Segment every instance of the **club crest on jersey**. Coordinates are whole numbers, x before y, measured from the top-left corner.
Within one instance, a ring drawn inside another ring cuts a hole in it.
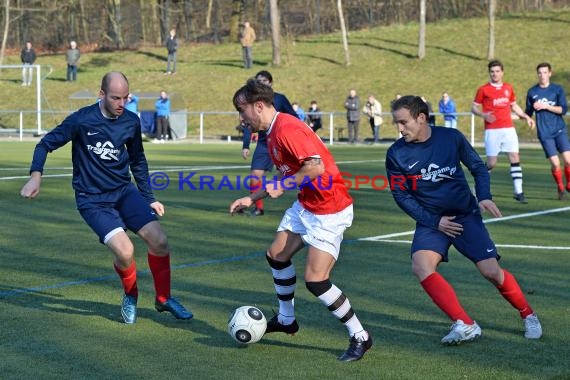
[[[119,161],[117,156],[120,152],[120,150],[115,148],[113,144],[109,141],[103,142],[105,143],[97,142],[95,146],[87,145],[87,149],[100,156],[101,159],[106,160],[112,160]]]

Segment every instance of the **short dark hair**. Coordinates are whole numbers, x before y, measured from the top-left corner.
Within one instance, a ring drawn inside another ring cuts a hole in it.
[[[504,70],[504,68],[503,63],[499,60],[491,60],[488,64],[488,69],[489,71],[492,67],[499,66],[503,72]]]
[[[272,76],[270,72],[266,70],[261,70],[255,75],[256,79],[258,76],[262,76],[266,78],[269,82],[270,83],[274,82]]]
[[[550,72],[552,70],[551,65],[547,62],[542,62],[537,65],[536,70],[537,71],[541,68],[547,67]]]
[[[422,112],[426,117],[426,121],[429,115],[428,105],[423,101],[421,97],[413,95],[405,95],[396,100],[392,102],[391,107],[391,111],[394,112],[402,108],[408,109],[411,115],[415,120]]]
[[[267,105],[272,105],[273,103],[274,93],[271,87],[258,81],[251,77],[246,83],[246,84],[236,91],[233,97],[233,103],[236,110],[240,111],[240,106],[243,106],[245,104],[252,104],[258,101],[260,101]]]

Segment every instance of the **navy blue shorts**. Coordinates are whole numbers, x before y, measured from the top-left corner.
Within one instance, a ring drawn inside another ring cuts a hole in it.
[[[98,236],[101,243],[105,244],[107,235],[119,229],[125,230],[128,229],[136,233],[143,227],[150,222],[158,220],[156,215],[147,202],[141,195],[135,185],[131,183],[130,184],[112,192],[101,194],[88,194],[76,192],[76,201],[78,210],[85,221]]]
[[[570,143],[568,138],[567,129],[563,129],[563,131],[556,136],[552,138],[545,139],[541,139],[540,142],[542,146],[545,153],[546,159],[553,156],[557,156],[559,152],[560,153],[570,151]]]
[[[451,245],[452,245],[463,255],[474,263],[487,259],[492,258],[500,259],[500,256],[482,220],[480,213],[476,213],[465,216],[457,217],[454,222],[462,224],[464,229],[462,234],[454,238],[447,236],[443,232],[436,230],[417,224],[411,249],[411,254],[419,250],[429,250],[434,251],[441,255],[444,262],[448,262],[448,251]]]
[[[261,170],[270,172],[273,168],[273,163],[270,157],[267,145],[266,143],[260,143],[258,142],[255,150],[253,155],[250,170]]]

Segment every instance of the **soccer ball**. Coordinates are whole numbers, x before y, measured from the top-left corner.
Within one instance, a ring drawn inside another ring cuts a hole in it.
[[[261,310],[253,306],[242,306],[238,308],[230,315],[228,323],[228,332],[233,339],[239,343],[244,344],[249,344],[257,342],[262,338],[266,330],[267,322],[265,317]]]

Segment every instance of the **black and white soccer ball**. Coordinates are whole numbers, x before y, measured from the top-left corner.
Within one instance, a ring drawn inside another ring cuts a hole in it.
[[[262,337],[266,331],[267,323],[265,316],[259,308],[252,306],[240,306],[230,315],[228,323],[228,332],[233,339],[239,343],[244,344],[250,344],[258,342]]]

